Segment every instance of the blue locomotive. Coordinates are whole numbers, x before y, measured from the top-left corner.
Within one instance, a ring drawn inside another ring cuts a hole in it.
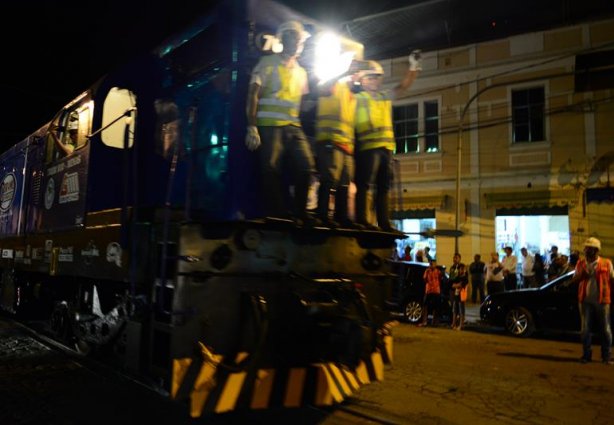
[[[390,361],[392,344],[384,302],[391,288],[386,261],[398,235],[381,232],[317,228],[305,229],[261,217],[254,154],[245,148],[245,101],[250,69],[267,48],[279,22],[300,18],[314,34],[322,28],[272,0],[211,2],[210,10],[194,24],[150,52],[104,76],[58,112],[49,122],[0,155],[0,308],[17,316],[43,318],[54,337],[82,352],[102,355],[120,369],[160,386],[173,398],[188,403],[191,415],[278,406],[328,405],[340,402],[364,384],[382,379],[384,362]],[[310,70],[308,43],[303,65]],[[349,48],[361,48],[361,44],[345,39]]]

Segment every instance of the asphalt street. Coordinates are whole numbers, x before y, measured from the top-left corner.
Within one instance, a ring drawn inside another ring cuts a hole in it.
[[[94,425],[151,423],[165,425],[198,424],[289,424],[297,425],[384,424],[421,424],[428,425],[465,424],[611,424],[614,420],[614,367],[596,362],[584,365],[579,363],[580,345],[578,336],[542,335],[525,339],[504,335],[501,330],[481,326],[477,322],[477,307],[471,307],[468,316],[469,324],[464,331],[455,331],[444,325],[423,328],[401,323],[393,329],[395,344],[393,365],[387,367],[384,381],[362,387],[351,399],[335,409],[302,409],[223,414],[194,420],[187,417],[187,409],[144,387],[104,369],[94,369],[34,338],[14,323],[0,318],[0,425]]]
[[[421,328],[403,323],[394,328],[395,350],[395,362],[386,372],[384,382],[364,387],[354,400],[355,408],[382,415],[392,423],[433,425],[448,424],[611,424],[614,420],[614,366],[605,365],[598,361],[588,364],[580,364],[581,347],[578,335],[540,335],[525,339],[504,335],[503,331],[477,325],[477,307],[473,306],[469,316],[470,322],[467,330],[455,331],[445,326]],[[593,350],[598,353],[600,348],[596,345]]]

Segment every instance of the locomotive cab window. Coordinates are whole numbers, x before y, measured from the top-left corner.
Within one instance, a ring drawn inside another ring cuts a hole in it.
[[[52,162],[71,155],[77,150],[86,144],[88,135],[91,127],[91,102],[86,103],[64,110],[50,125],[47,138],[47,162]]]

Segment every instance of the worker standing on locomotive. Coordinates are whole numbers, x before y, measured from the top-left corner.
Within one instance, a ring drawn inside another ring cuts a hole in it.
[[[308,79],[305,69],[301,67],[297,60],[302,52],[305,40],[310,36],[299,21],[288,21],[278,26],[277,37],[283,45],[282,52],[262,57],[252,72],[247,99],[247,125],[246,145],[250,151],[259,150],[260,175],[265,214],[272,217],[288,217],[288,209],[284,205],[284,186],[282,182],[282,170],[286,168],[283,162],[289,159],[294,176],[294,194],[293,217],[297,224],[312,225],[315,220],[307,214],[307,201],[309,185],[315,166],[312,150],[302,128],[299,117],[302,96],[309,92]]]
[[[358,227],[349,219],[348,210],[349,184],[354,177],[354,122],[356,106],[356,98],[351,89],[356,77],[354,64],[344,78],[321,85],[318,105],[316,125],[316,150],[318,170],[320,178],[320,184],[318,192],[318,205],[317,209],[318,219],[330,227]],[[329,217],[329,197],[334,189],[335,210],[333,221]]]
[[[364,90],[357,95],[356,126],[356,184],[357,188],[356,201],[356,222],[369,228],[389,231],[393,230],[389,220],[389,201],[388,196],[392,178],[392,154],[395,148],[392,117],[392,100],[400,98],[416,79],[418,72],[421,68],[420,51],[413,51],[409,56],[409,67],[405,75],[399,84],[391,90],[381,90],[381,86],[384,72],[382,67],[377,61],[369,61],[367,69],[360,72],[360,82]],[[377,222],[377,226],[373,226],[367,219],[367,195],[372,184],[375,184],[375,206]]]

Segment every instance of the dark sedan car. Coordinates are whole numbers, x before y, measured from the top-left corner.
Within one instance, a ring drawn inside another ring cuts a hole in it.
[[[480,308],[480,316],[483,322],[496,326],[503,326],[510,334],[520,337],[529,337],[535,330],[580,331],[580,321],[577,297],[578,283],[571,283],[574,272],[572,271],[553,280],[538,288],[524,289],[488,295]]]
[[[393,287],[391,300],[387,300],[391,310],[402,315],[404,320],[410,323],[418,323],[421,319],[423,311],[423,305],[425,289],[424,274],[429,265],[426,263],[406,261],[395,261],[391,263],[392,272],[397,276]],[[443,272],[444,278],[442,284],[439,316],[442,321],[449,320],[451,313],[451,304],[449,298],[449,293],[448,276],[443,265],[437,267]]]

